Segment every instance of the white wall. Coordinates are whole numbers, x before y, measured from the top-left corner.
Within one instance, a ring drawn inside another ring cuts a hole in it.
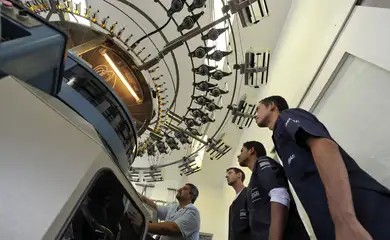
[[[303,95],[315,76],[320,66],[331,47],[354,5],[355,0],[333,0],[325,1],[297,0],[292,2],[291,8],[282,31],[275,51],[271,58],[270,69],[269,84],[258,94],[258,100],[267,96],[277,94],[286,98],[290,106],[297,106]],[[273,146],[270,136],[270,131],[258,128],[254,125],[251,129],[244,131],[241,141],[252,139],[261,140],[269,151]]]
[[[225,232],[225,226],[227,223],[221,217],[225,211],[222,207],[222,200],[223,202],[222,193],[222,188],[208,187],[204,185],[199,190],[200,192],[199,197],[195,205],[199,209],[201,217],[201,229],[200,227],[201,232],[209,233],[213,233],[213,240],[225,240],[224,236]]]
[[[390,187],[390,153],[386,143],[388,136],[388,123],[382,120],[387,117],[390,107],[388,103],[388,91],[390,84],[390,48],[389,44],[390,38],[390,29],[383,26],[383,22],[390,22],[390,9],[384,9],[368,7],[356,7],[347,26],[302,105],[306,108],[313,108],[316,115],[325,123],[333,137],[353,156],[359,165],[385,186]],[[320,94],[326,88],[324,95]],[[319,94],[322,98],[318,99]]]
[[[315,108],[314,112],[319,119],[327,126],[331,134],[346,151],[353,157],[359,165],[380,182],[390,188],[390,153],[387,142],[390,131],[388,127],[388,121],[384,121],[382,117],[378,117],[378,112],[385,114],[390,113],[390,103],[388,100],[388,89],[390,89],[390,71],[386,70],[350,54],[337,76],[317,107]]]

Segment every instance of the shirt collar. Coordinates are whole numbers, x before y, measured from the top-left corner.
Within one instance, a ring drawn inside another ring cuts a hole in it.
[[[273,132],[274,134],[276,131],[278,126],[282,120],[281,119],[281,114],[279,114],[279,115],[275,122]]]
[[[238,192],[233,200],[233,203],[235,201],[245,188],[245,187],[239,192]]]
[[[272,139],[275,139],[279,137],[280,135],[280,131],[277,130],[279,130],[278,128],[280,124],[283,124],[282,121],[280,113],[279,115],[275,122],[273,131],[272,135]]]
[[[182,208],[180,208],[180,207],[179,203],[176,203],[176,206],[178,210],[180,209],[193,208],[194,208],[194,205],[191,203],[188,204]]]

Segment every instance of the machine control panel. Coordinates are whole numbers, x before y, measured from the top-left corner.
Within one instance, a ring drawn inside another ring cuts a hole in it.
[[[17,7],[10,1],[4,0],[0,0],[1,8],[1,13],[20,24],[28,28],[34,27],[42,25],[42,23],[31,17],[26,9],[21,9]]]

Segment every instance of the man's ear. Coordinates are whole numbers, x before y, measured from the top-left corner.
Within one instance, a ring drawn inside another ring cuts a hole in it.
[[[241,180],[242,180],[242,175],[240,171],[237,175],[238,175]]]
[[[249,154],[251,154],[255,153],[255,150],[252,146],[249,150]]]
[[[275,103],[273,102],[271,102],[268,107],[270,111],[278,111],[278,109]]]

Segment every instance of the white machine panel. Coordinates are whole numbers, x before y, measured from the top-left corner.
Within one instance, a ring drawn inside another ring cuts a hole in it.
[[[0,108],[1,114],[0,137],[0,191],[0,239],[61,239],[58,235],[64,228],[86,192],[93,178],[103,169],[108,169],[113,174],[123,187],[135,206],[142,206],[135,190],[112,160],[109,154],[99,141],[98,136],[91,125],[75,114],[71,117],[72,111],[66,111],[66,106],[57,100],[50,101],[51,97],[11,77],[0,79]],[[147,213],[145,209],[141,209],[143,215],[141,220],[148,222],[144,217]],[[144,237],[146,230],[141,228]],[[144,228],[145,224],[138,223]]]

